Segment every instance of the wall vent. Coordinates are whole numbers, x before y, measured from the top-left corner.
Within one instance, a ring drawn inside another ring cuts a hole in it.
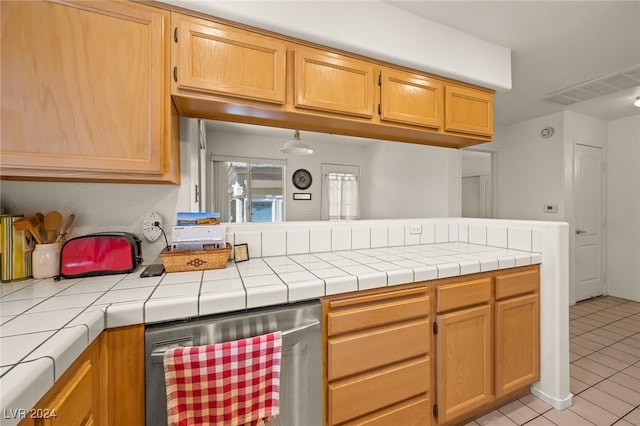
[[[598,97],[604,96],[640,85],[640,64],[621,71],[607,75],[556,91],[550,93],[540,98],[545,101],[566,106]]]

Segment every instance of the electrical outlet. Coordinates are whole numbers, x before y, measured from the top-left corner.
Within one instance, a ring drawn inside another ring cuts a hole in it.
[[[410,234],[413,235],[418,234],[422,234],[422,229],[421,225],[411,225],[410,228]]]
[[[152,242],[156,240],[161,236],[162,232],[160,228],[162,225],[162,220],[160,214],[156,212],[150,211],[147,212],[143,221],[143,235],[147,240]],[[158,226],[155,225],[156,221],[160,225]]]

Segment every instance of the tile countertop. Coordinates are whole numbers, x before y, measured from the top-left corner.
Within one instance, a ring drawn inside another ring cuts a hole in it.
[[[30,280],[0,284],[0,396],[3,414],[18,409],[30,409],[45,393],[92,341],[106,328],[174,320],[318,298],[328,295],[542,263],[541,253],[516,250],[462,242],[443,243],[255,258],[237,264],[232,262],[224,269],[189,272],[168,273],[158,277],[140,278],[141,266],[135,273],[65,280]],[[18,419],[8,419],[3,415],[8,424],[17,424]]]

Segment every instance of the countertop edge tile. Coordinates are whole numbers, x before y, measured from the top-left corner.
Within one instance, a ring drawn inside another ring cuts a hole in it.
[[[54,361],[54,377],[57,381],[62,375],[81,354],[87,348],[89,343],[88,336],[88,328],[85,324],[78,325],[61,329],[30,354],[26,357],[25,361],[32,361],[40,358],[51,357]]]
[[[124,303],[115,303],[108,306],[104,313],[105,323],[105,328],[113,328],[144,323],[145,301],[134,301],[136,302]],[[157,301],[161,299],[153,299]]]
[[[17,365],[2,377],[2,391],[1,406],[3,414],[3,426],[13,426],[18,424],[22,419],[20,415],[23,412],[17,410],[25,410],[24,415],[43,397],[54,384],[54,364],[51,358],[47,357],[21,363]],[[10,413],[9,418],[5,418],[4,413]]]

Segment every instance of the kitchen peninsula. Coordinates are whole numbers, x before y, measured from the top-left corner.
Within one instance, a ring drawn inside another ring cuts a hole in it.
[[[320,298],[343,293],[388,287],[531,265],[540,265],[540,379],[530,391],[558,409],[570,405],[568,357],[568,227],[565,223],[449,218],[439,219],[370,220],[348,222],[308,222],[230,225],[227,230],[229,241],[249,244],[250,262],[230,263],[226,269],[168,274],[162,277],[141,279],[137,274],[97,277],[80,280],[28,281],[2,285],[2,376],[0,380],[3,413],[14,413],[32,408],[83,351],[104,332],[133,326]],[[19,418],[3,418],[3,424],[18,424]]]

